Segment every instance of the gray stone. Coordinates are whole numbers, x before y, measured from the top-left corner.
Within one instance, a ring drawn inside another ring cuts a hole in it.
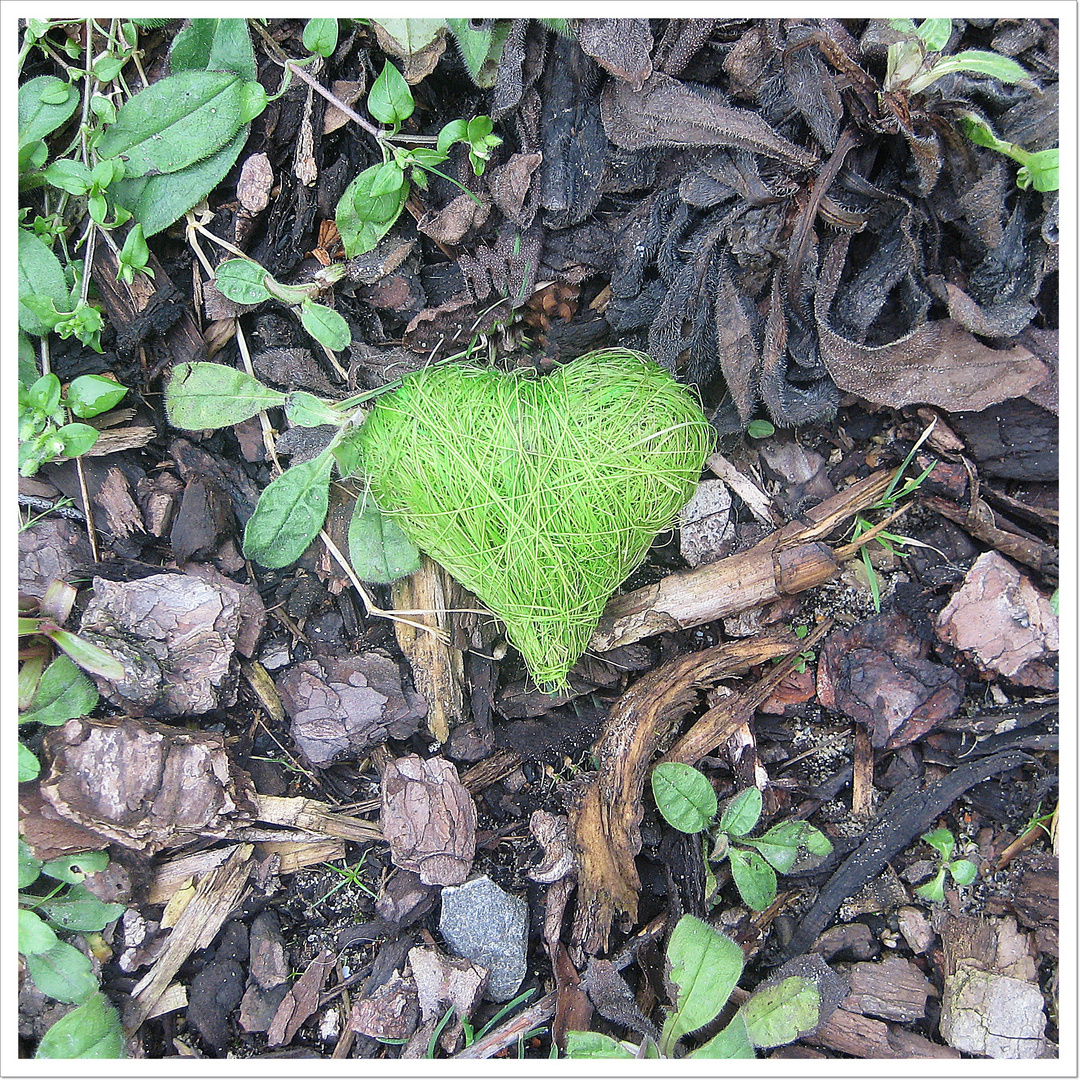
[[[1044,1031],[1046,1022],[1043,997],[1037,985],[1019,979],[979,970],[966,964],[960,964],[955,973],[945,978],[939,1031],[948,1044],[961,1051],[997,1058],[1026,1059],[1050,1056],[1051,1052]]]
[[[507,893],[484,875],[457,886],[445,886],[441,892],[442,901],[440,930],[448,946],[454,953],[488,969],[490,978],[484,996],[500,1003],[513,997],[524,978],[527,968],[528,908],[526,900]]]

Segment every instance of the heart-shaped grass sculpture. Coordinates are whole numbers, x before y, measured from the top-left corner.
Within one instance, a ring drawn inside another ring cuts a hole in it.
[[[407,377],[400,388],[377,401],[359,435],[369,487],[379,508],[396,520],[408,537],[482,600],[504,622],[509,639],[521,651],[538,686],[564,687],[568,670],[584,650],[611,593],[643,559],[658,531],[669,526],[693,493],[714,435],[693,396],[644,354],[612,349],[585,355],[544,377],[469,366],[433,366]]]

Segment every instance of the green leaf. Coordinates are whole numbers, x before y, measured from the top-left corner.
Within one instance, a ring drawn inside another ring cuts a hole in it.
[[[959,886],[966,886],[973,883],[977,877],[978,869],[974,863],[966,859],[961,859],[950,862],[948,869],[955,883]]]
[[[213,70],[232,71],[248,82],[257,78],[257,69],[246,20],[238,18],[220,19],[191,19],[189,26],[177,33],[170,50],[170,65],[173,73],[188,70]]]
[[[729,863],[736,886],[743,901],[755,911],[763,911],[772,903],[776,896],[777,886],[775,872],[757,852],[732,847],[728,854]]]
[[[308,20],[304,29],[302,39],[304,47],[310,52],[329,58],[336,47],[338,39],[338,20],[334,18],[314,18]]]
[[[753,1045],[748,1037],[745,1024],[740,1013],[736,1015],[726,1027],[717,1035],[687,1056],[696,1059],[744,1059],[757,1057]]]
[[[91,172],[89,168],[81,162],[66,158],[62,158],[49,165],[44,174],[46,181],[52,186],[77,196],[85,195],[90,189],[92,183]]]
[[[361,580],[378,584],[388,584],[416,571],[420,564],[420,553],[393,519],[382,513],[371,498],[362,495],[356,503],[348,531],[349,558],[354,571]]]
[[[62,629],[48,629],[43,628],[42,632],[84,670],[115,682],[124,678],[125,670],[122,664],[111,654],[87,639]]]
[[[316,427],[322,425],[342,426],[346,418],[331,405],[304,391],[294,391],[287,394],[285,405],[286,415],[291,424],[304,427]]]
[[[73,413],[80,418],[91,418],[107,411],[117,405],[127,393],[127,388],[110,379],[96,375],[79,376],[70,384],[66,397],[66,403]]]
[[[494,85],[500,58],[512,21],[507,19],[489,20],[447,19],[447,24],[456,41],[473,82],[480,88],[488,88]]]
[[[47,416],[53,416],[59,408],[61,398],[62,388],[60,381],[54,373],[48,372],[36,380],[29,388],[27,392],[27,399],[32,406]]]
[[[773,986],[757,990],[740,1008],[739,1013],[743,1020],[750,1042],[757,1047],[770,1048],[788,1044],[813,1032],[819,1024],[821,995],[815,982],[803,976],[789,976]]]
[[[757,839],[745,838],[740,842],[753,848],[778,872],[782,874],[788,873],[794,864],[798,855],[798,846],[771,842],[766,838]]]
[[[391,160],[378,167],[367,191],[367,197],[374,199],[382,195],[396,193],[406,181],[402,169],[397,161]]]
[[[119,1013],[99,990],[51,1026],[40,1041],[35,1057],[50,1059],[111,1059],[124,1057],[124,1037]]]
[[[440,130],[437,140],[437,149],[444,154],[448,152],[451,146],[460,141],[468,141],[468,125],[464,119],[456,119],[449,122]]]
[[[934,878],[919,886],[914,890],[916,895],[931,902],[942,902],[944,898],[944,885],[946,874],[946,866],[941,866]]]
[[[35,755],[23,743],[19,741],[17,763],[18,783],[23,783],[31,781],[37,778],[41,770],[40,763]]]
[[[89,959],[75,947],[58,939],[48,951],[26,955],[27,968],[36,986],[45,994],[59,1001],[71,1003],[82,1002],[98,989],[98,984]]]
[[[372,19],[372,23],[377,23],[400,47],[401,56],[410,56],[419,52],[426,46],[436,39],[440,31],[445,25],[445,19],[406,18],[404,19]]]
[[[370,194],[371,184],[382,165],[374,165],[360,173],[345,190],[336,208],[336,222],[346,255],[351,258],[373,249],[394,224],[403,209],[408,193],[408,184],[403,184],[399,190],[374,197]]]
[[[939,52],[947,45],[952,32],[952,20],[944,18],[925,19],[918,27],[917,34],[923,41],[927,50],[931,52]]]
[[[58,896],[41,904],[39,909],[46,913],[52,923],[62,929],[75,932],[88,932],[99,931],[124,914],[125,906],[121,904],[103,902],[91,893],[82,885],[75,885]]]
[[[56,436],[61,440],[63,456],[74,458],[81,456],[94,446],[98,438],[99,433],[97,429],[89,425],[78,423],[68,423],[57,429]]]
[[[102,57],[93,64],[93,75],[101,84],[107,84],[116,79],[130,57],[125,55],[111,55]]]
[[[203,362],[177,364],[166,389],[165,402],[167,416],[172,426],[185,430],[227,427],[256,415],[259,411],[284,404],[287,395],[270,388],[243,372],[228,366]]]
[[[800,848],[816,856],[825,856],[831,852],[832,846],[827,837],[804,820],[797,819],[780,823],[772,827],[758,840],[745,839],[743,843],[752,846],[762,854],[778,872],[787,873],[794,863]]]
[[[307,549],[324,523],[328,507],[328,492],[333,456],[328,449],[311,460],[291,467],[270,483],[264,490],[245,528],[243,548],[245,556],[268,568],[277,569],[295,562]]]
[[[303,327],[309,334],[331,351],[341,351],[349,345],[352,339],[351,331],[347,322],[341,314],[325,305],[306,299],[300,304],[300,316]]]
[[[99,695],[92,682],[66,654],[56,657],[43,673],[28,708],[19,718],[20,723],[34,722],[56,727],[68,720],[88,715],[98,703]]]
[[[19,836],[18,845],[18,878],[17,885],[19,889],[24,889],[37,880],[41,873],[42,861],[34,857],[31,849],[23,838]]]
[[[1059,187],[1059,148],[1052,148],[1030,154],[1018,172],[1016,185],[1025,190],[1030,186],[1041,192],[1056,191]]]
[[[584,1059],[615,1058],[634,1058],[635,1054],[621,1043],[607,1035],[595,1032],[571,1030],[567,1032],[565,1054],[567,1058]]]
[[[955,848],[955,839],[950,830],[942,827],[922,835],[921,839],[938,851],[944,861],[948,861],[951,857]]]
[[[945,75],[955,73],[967,73],[987,75],[1009,84],[1020,82],[1028,77],[1027,71],[1014,60],[996,53],[979,50],[967,50],[951,56],[941,57],[929,71],[915,77],[909,84],[910,93],[917,94]]]
[[[46,924],[36,912],[23,908],[19,908],[17,929],[18,933],[18,951],[26,955],[47,952],[55,946],[59,939],[53,929]]]
[[[109,865],[109,854],[104,851],[88,851],[77,854],[63,856],[49,861],[42,866],[41,872],[48,876],[71,885],[81,884],[87,875],[100,872]]]
[[[759,419],[750,422],[747,427],[747,433],[751,438],[758,439],[767,438],[775,433],[775,428],[773,424],[768,421]]]
[[[185,71],[157,82],[130,98],[119,111],[116,120],[99,143],[98,152],[104,158],[119,156],[126,161],[126,176],[133,177],[176,172],[210,156],[234,138],[243,124],[241,109],[243,81],[232,71]]]
[[[253,305],[267,301],[272,297],[265,284],[267,272],[260,264],[240,257],[222,261],[215,271],[215,283],[220,292],[233,302],[246,305]]]
[[[58,310],[66,310],[69,305],[69,291],[62,267],[56,256],[46,244],[29,230],[19,228],[18,239],[18,265],[19,327],[27,333],[40,337],[46,336],[50,328],[23,303],[23,298],[32,295],[42,296],[52,301]]]
[[[704,829],[717,813],[717,799],[711,784],[699,770],[687,764],[674,762],[662,762],[651,771],[651,787],[657,807],[667,822],[680,831],[687,833],[697,833]]]
[[[680,1038],[699,1029],[715,1018],[726,1003],[742,972],[744,961],[742,949],[732,940],[714,930],[706,922],[686,914],[679,921],[672,933],[667,947],[668,973],[676,988],[676,1004],[665,1024],[660,1043],[662,1053],[670,1053]]]
[[[382,71],[372,86],[367,99],[367,108],[371,115],[381,123],[396,126],[413,114],[415,105],[412,94],[407,82],[395,65],[386,60]]]
[[[18,90],[18,142],[20,147],[44,138],[65,123],[75,113],[79,103],[79,94],[73,86],[60,79],[50,75],[43,75],[25,82]]]
[[[111,187],[110,194],[118,204],[129,210],[143,227],[146,236],[152,236],[176,222],[210,193],[231,169],[247,140],[249,125],[244,125],[228,144],[211,156],[175,173],[122,180]]]
[[[739,837],[746,835],[757,823],[761,815],[762,805],[761,791],[752,786],[739,793],[726,804],[717,826],[719,830],[732,836]]]

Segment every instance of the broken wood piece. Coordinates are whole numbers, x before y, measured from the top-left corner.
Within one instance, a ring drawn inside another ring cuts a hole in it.
[[[750,549],[684,573],[672,574],[657,583],[611,599],[589,643],[590,651],[603,652],[657,633],[695,627],[822,584],[839,571],[840,562],[826,544],[818,542],[849,517],[874,505],[891,482],[895,470],[881,470],[808,510],[802,520],[794,521],[771,534]]]
[[[804,641],[787,632],[773,632],[754,639],[731,642],[677,658],[642,677],[617,701],[594,750],[598,760],[598,773],[570,815],[571,841],[579,859],[579,895],[571,940],[590,956],[606,951],[613,917],[618,910],[631,920],[636,918],[639,881],[633,858],[641,849],[642,792],[653,755],[678,722],[697,704],[700,694],[728,676],[745,673],[750,666],[805,647]]]
[[[241,844],[234,849],[224,863],[207,874],[197,885],[195,893],[172,929],[172,933],[162,953],[135,987],[123,1018],[124,1029],[129,1036],[138,1029],[158,1002],[187,958],[195,951],[209,946],[226,920],[239,903],[255,863],[252,844]]]
[[[391,584],[392,608],[412,613],[421,611],[429,614],[413,616],[419,621],[443,632],[444,637],[438,634],[425,632],[410,623],[394,620],[394,628],[398,643],[409,662],[415,686],[429,703],[426,724],[433,738],[441,744],[448,740],[451,729],[468,717],[467,695],[464,690],[464,658],[461,646],[452,642],[455,629],[466,632],[476,616],[462,613],[452,620],[448,611],[477,606],[476,601],[437,563],[423,554],[419,570]]]
[[[782,526],[784,523],[768,496],[754,480],[741,471],[722,454],[715,453],[706,460],[706,466],[736,494],[741,498],[756,519],[774,528]]]
[[[382,831],[377,823],[333,811],[328,804],[301,797],[292,798],[255,794],[257,819],[261,822],[291,827],[312,834],[312,838],[334,837],[359,843],[382,839]]]
[[[850,1012],[842,1007],[835,1010],[821,1027],[803,1041],[862,1059],[931,1058],[959,1058],[960,1054],[951,1048],[934,1043],[923,1036],[907,1030],[900,1026]]]

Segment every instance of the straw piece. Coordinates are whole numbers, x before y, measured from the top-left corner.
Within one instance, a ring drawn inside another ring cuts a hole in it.
[[[395,518],[409,537],[485,603],[505,623],[509,640],[521,651],[537,684],[547,687],[565,686],[568,670],[584,650],[610,594],[644,558],[657,532],[669,526],[693,493],[714,434],[691,394],[644,354],[614,349],[585,355],[543,378],[470,366],[436,366],[408,376],[398,390],[379,400],[362,428],[361,441],[368,481],[379,508]]]

